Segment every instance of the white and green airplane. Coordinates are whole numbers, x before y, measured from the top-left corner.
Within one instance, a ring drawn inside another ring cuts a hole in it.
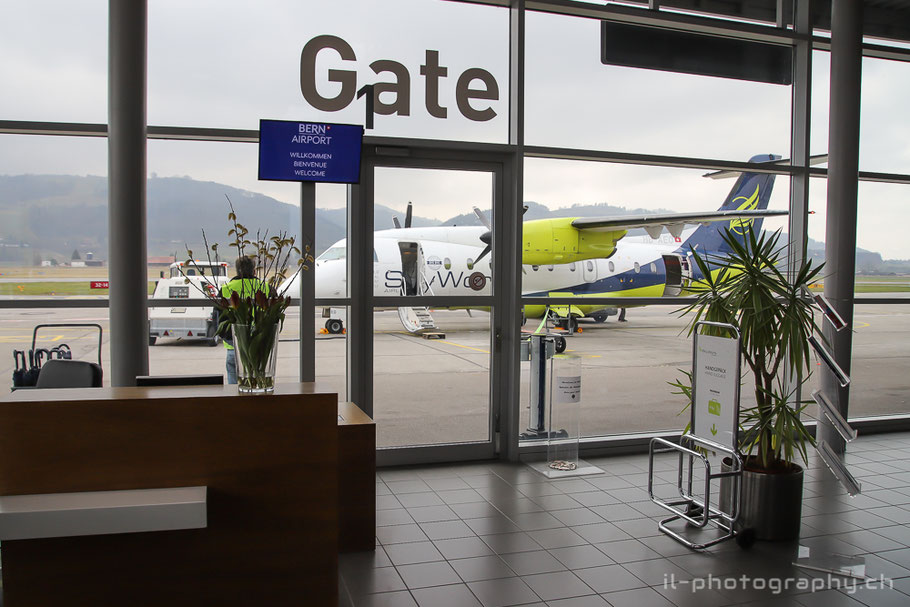
[[[701,213],[655,214],[592,218],[548,218],[523,222],[522,289],[523,296],[596,298],[679,296],[689,282],[702,278],[691,257],[693,252],[723,254],[726,246],[720,234],[725,227],[743,235],[747,226],[760,231],[763,218],[788,213],[767,209],[775,178],[773,174],[742,172],[721,206],[715,211]],[[481,212],[474,210],[485,226],[410,227],[409,214],[404,226],[374,232],[374,295],[379,296],[491,295],[493,278],[489,256],[492,230]],[[341,239],[319,256],[315,263],[316,298],[345,297],[346,293],[346,240]],[[600,321],[623,304],[619,301],[613,306],[580,304],[549,307],[549,311],[571,327],[577,318],[590,317]],[[413,332],[436,327],[425,308],[399,308],[399,315],[406,330]],[[332,333],[343,332],[343,315],[331,313],[325,327]],[[548,312],[546,306],[525,306],[526,318],[539,318]],[[282,288],[290,296],[299,297],[299,276]],[[750,159],[754,163],[781,161],[779,156],[761,155]],[[629,230],[642,227],[648,236],[625,237]]]

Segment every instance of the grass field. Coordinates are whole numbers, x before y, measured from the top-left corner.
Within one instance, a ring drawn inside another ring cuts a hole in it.
[[[36,296],[108,296],[108,289],[90,289],[89,279],[84,282],[57,282],[53,281],[41,282],[25,282],[18,284],[11,282],[0,283],[0,295],[29,297]],[[148,294],[153,295],[155,283],[151,280],[148,284]]]

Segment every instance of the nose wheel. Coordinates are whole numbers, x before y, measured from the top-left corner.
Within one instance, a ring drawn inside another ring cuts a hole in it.
[[[331,334],[341,334],[344,330],[344,326],[342,320],[338,319],[330,319],[326,321],[325,326],[326,330]]]

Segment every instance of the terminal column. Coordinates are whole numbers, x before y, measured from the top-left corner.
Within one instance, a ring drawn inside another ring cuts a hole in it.
[[[851,327],[853,323],[857,208],[861,81],[863,4],[860,0],[832,0],[832,35],[831,46],[828,185],[827,189],[826,266],[824,270],[824,295]],[[849,375],[852,355],[852,331],[835,332],[828,322],[824,324],[824,334],[839,366]],[[821,389],[846,420],[849,406],[849,388],[842,388],[832,373],[823,367],[821,379]],[[827,419],[822,419],[818,428],[818,438],[827,442],[835,453],[843,453],[846,444]]]
[[[146,86],[147,0],[109,0],[109,114],[108,123],[109,207],[110,347],[111,370],[109,377],[112,386],[130,386],[136,384],[136,375],[148,375],[148,294],[146,216]]]

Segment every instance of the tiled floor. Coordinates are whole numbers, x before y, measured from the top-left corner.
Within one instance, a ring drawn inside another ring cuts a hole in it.
[[[830,607],[910,605],[910,433],[863,436],[848,446],[847,464],[863,486],[863,495],[851,499],[815,457],[805,473],[802,537],[799,543],[759,543],[746,552],[730,540],[701,552],[691,551],[659,532],[656,520],[665,514],[647,499],[647,455],[590,460],[606,474],[551,482],[523,464],[490,463],[383,470],[377,474],[377,546],[375,552],[344,555],[341,560],[341,606],[493,607],[519,605],[574,607],[717,607],[726,605]],[[877,581],[865,585],[792,566],[800,544],[819,552],[866,556],[867,576]],[[663,491],[674,486],[676,461],[666,458],[656,466]]]

